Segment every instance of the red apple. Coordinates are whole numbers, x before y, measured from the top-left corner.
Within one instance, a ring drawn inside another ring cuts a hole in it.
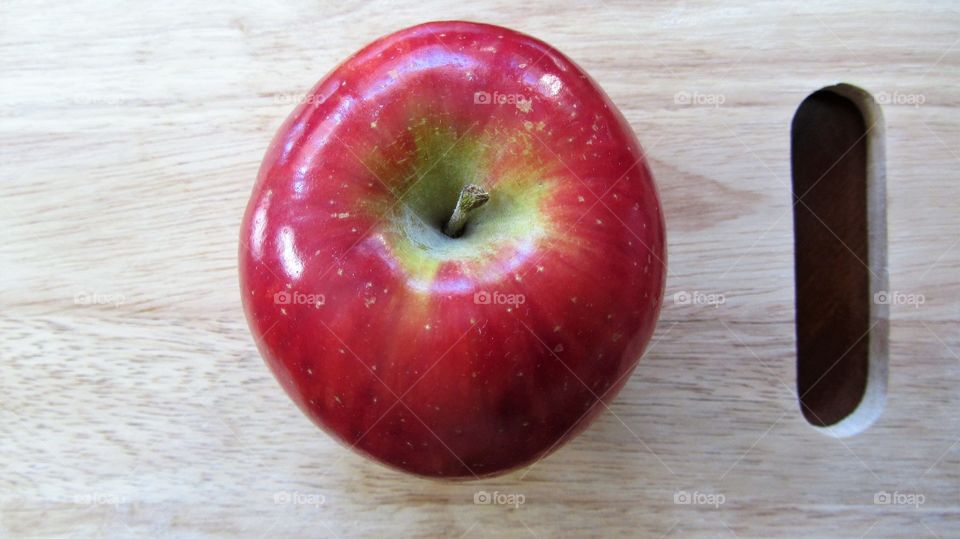
[[[652,335],[662,300],[665,272],[664,222],[655,187],[641,149],[627,122],[595,82],[573,62],[547,44],[505,28],[466,22],[434,22],[413,27],[377,40],[341,64],[314,87],[281,128],[267,152],[241,226],[240,281],[247,318],[263,357],[287,392],[307,416],[341,442],[389,466],[428,477],[469,478],[500,473],[540,459],[584,428],[623,386]]]

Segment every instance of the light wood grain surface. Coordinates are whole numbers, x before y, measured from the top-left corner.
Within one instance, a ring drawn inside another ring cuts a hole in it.
[[[718,537],[957,537],[960,533],[960,211],[960,6],[950,2],[680,2],[382,1],[369,2],[7,1],[0,4],[0,473],[0,536],[350,537],[354,536],[547,537],[571,536]],[[267,143],[295,102],[336,63],[374,38],[411,24],[440,18],[479,20],[516,28],[554,44],[590,72],[620,106],[648,151],[665,206],[670,250],[667,302],[652,347],[611,409],[573,443],[532,467],[501,478],[465,483],[441,483],[406,477],[352,454],[318,431],[288,400],[259,358],[240,309],[236,264],[238,223]],[[889,385],[884,414],[869,430],[849,438],[830,438],[807,423],[796,402],[789,124],[804,96],[838,80],[857,84],[880,98],[886,121],[890,288],[923,299],[923,304],[892,304]],[[682,305],[671,300],[679,292],[723,295],[721,305]],[[474,504],[478,492],[512,495],[523,504]],[[887,492],[894,504],[874,503]]]

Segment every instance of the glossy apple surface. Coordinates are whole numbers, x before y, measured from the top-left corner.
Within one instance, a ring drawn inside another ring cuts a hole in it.
[[[350,58],[319,82],[282,126],[266,154],[242,224],[240,247],[240,283],[246,314],[261,353],[283,387],[305,414],[340,442],[392,467],[428,477],[469,478],[500,473],[538,460],[583,429],[625,383],[651,337],[661,304],[666,270],[664,224],[655,186],[638,142],[626,121],[594,81],[569,59],[541,41],[504,28],[465,22],[436,22],[413,27],[380,39]],[[464,185],[481,185],[490,201],[470,213],[461,237],[448,237],[443,231]]]

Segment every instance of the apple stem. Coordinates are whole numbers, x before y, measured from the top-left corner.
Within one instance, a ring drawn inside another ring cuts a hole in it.
[[[470,212],[475,209],[480,207],[486,203],[489,199],[489,195],[481,186],[473,184],[467,184],[461,191],[455,208],[444,229],[444,233],[451,238],[455,238],[461,235],[466,224]]]

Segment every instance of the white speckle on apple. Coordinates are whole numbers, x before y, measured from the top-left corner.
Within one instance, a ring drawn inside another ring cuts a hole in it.
[[[374,121],[370,123],[370,127],[374,129],[378,128],[377,127],[377,121]]]
[[[570,300],[572,303],[576,304],[577,302],[577,297],[571,297]]]
[[[585,198],[582,196],[578,196],[578,201],[579,203],[583,203],[585,202]]]
[[[537,268],[537,272],[540,273],[544,272],[544,266],[540,265],[538,265]]]
[[[292,284],[288,282],[286,283],[285,284],[286,288],[290,289],[292,288]]]
[[[337,403],[337,404],[341,405],[343,404],[339,396],[340,395],[334,395],[334,399]]]
[[[556,353],[560,353],[564,351],[564,348],[562,344],[558,344],[554,349],[555,354]]]
[[[337,273],[338,276],[343,276],[343,268],[338,268]]]
[[[533,103],[532,99],[517,99],[516,104],[517,109],[524,113],[529,113],[532,109]]]
[[[432,328],[431,324],[424,324],[426,325],[424,327],[426,331],[430,331]]]
[[[514,277],[515,281],[520,282],[522,282],[522,275],[518,274],[515,274]]]
[[[563,86],[561,80],[556,76],[552,74],[545,74],[539,79],[539,84],[542,92],[552,97],[558,95]]]
[[[561,330],[561,326],[559,325],[555,325],[553,329],[553,332],[559,332]]]
[[[281,309],[280,310],[283,315],[287,315],[287,312],[285,308],[281,307]]]
[[[529,130],[533,129],[534,125],[533,122],[529,121],[524,121],[523,124],[525,129]]]
[[[307,368],[306,371],[306,373],[309,375],[307,376],[312,376],[313,372],[311,368]]]
[[[595,221],[597,225],[603,225],[603,221],[599,218]]]

